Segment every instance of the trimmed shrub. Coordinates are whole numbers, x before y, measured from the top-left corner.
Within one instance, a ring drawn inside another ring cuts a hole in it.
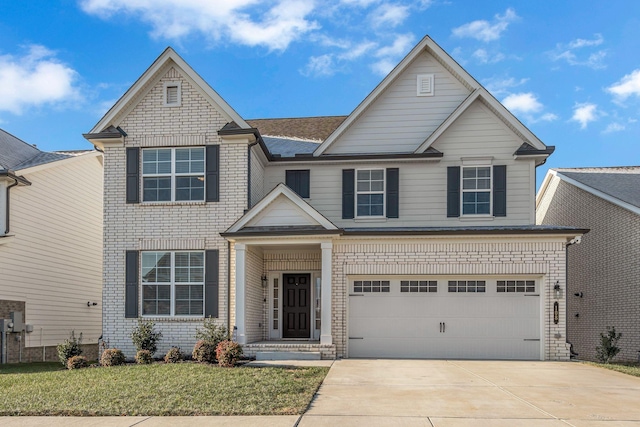
[[[82,339],[82,333],[76,338],[74,330],[72,331],[69,338],[62,343],[57,346],[57,351],[59,359],[63,366],[67,366],[68,359],[74,356],[80,356],[83,352],[81,347]]]
[[[183,354],[180,349],[179,347],[172,347],[167,353],[164,358],[165,363],[177,363],[183,360],[184,358]]]
[[[70,357],[67,361],[67,369],[71,370],[76,369],[85,368],[89,366],[87,358],[84,356],[78,355]]]
[[[123,365],[125,362],[125,357],[121,350],[116,348],[111,348],[113,349],[108,349],[104,350],[101,356],[100,361],[101,366],[114,366]]]
[[[137,326],[131,331],[130,337],[137,351],[144,350],[150,351],[152,356],[157,350],[157,345],[162,337],[162,332],[158,332],[154,331],[155,322],[139,320]]]
[[[215,363],[216,359],[216,347],[211,342],[203,340],[198,340],[195,345],[192,354],[193,359],[201,363]]]
[[[601,346],[596,347],[596,356],[597,360],[603,363],[607,364],[619,353],[621,349],[616,345],[621,337],[622,333],[616,333],[615,327],[607,327],[606,334],[600,333]]]
[[[225,367],[233,367],[242,355],[243,353],[242,347],[238,343],[233,341],[226,340],[219,343],[216,349],[216,354],[219,365]]]
[[[153,361],[153,356],[149,350],[139,350],[136,354],[135,359],[136,363],[141,364],[151,364]]]
[[[217,325],[214,319],[210,317],[205,318],[203,325],[203,329],[198,328],[195,336],[196,340],[201,340],[206,341],[212,343],[215,350],[219,343],[225,340],[229,339],[228,331],[226,327],[222,325]]]

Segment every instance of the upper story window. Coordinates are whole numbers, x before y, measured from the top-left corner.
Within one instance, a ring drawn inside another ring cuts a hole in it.
[[[371,217],[384,216],[385,212],[385,169],[369,169],[365,170],[356,170],[356,211],[358,217]]]
[[[202,146],[197,148],[174,148],[142,149],[142,158],[143,201],[147,202],[164,201],[205,201],[205,150]]]
[[[305,198],[310,198],[310,170],[286,170],[286,185],[296,192],[300,197]]]
[[[491,166],[484,166],[480,167],[474,166],[472,167],[462,167],[462,215],[491,215],[492,184]]]
[[[180,82],[166,82],[164,85],[164,106],[181,106],[181,86]]]
[[[204,253],[200,251],[190,252],[142,252],[141,272],[142,294],[142,315],[147,316],[202,316],[204,312]]]

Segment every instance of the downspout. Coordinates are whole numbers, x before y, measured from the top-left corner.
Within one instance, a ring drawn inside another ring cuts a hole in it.
[[[228,286],[227,293],[227,332],[230,338],[233,336],[233,331],[230,324],[231,316],[231,309],[230,304],[231,300],[230,296],[231,292],[231,265],[230,267],[231,257],[230,253],[231,249],[231,242],[227,240],[227,288]]]
[[[10,199],[9,192],[10,194],[10,189],[18,185],[18,180],[14,178],[14,183],[8,186],[7,185],[6,192],[6,222],[4,234],[8,234],[10,230]]]
[[[260,142],[256,140],[256,142],[250,143],[248,146],[248,155],[247,159],[248,171],[248,181],[247,186],[248,184],[247,193],[247,210],[251,208],[251,151],[253,146],[257,145]]]

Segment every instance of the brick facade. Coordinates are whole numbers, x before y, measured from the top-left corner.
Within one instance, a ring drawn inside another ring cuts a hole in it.
[[[580,359],[595,360],[596,347],[600,345],[600,335],[610,325],[623,334],[619,344],[621,351],[615,360],[636,362],[640,356],[640,288],[637,281],[640,276],[640,216],[564,181],[554,176],[543,198],[539,204],[539,223],[546,225],[566,225],[590,229],[591,231],[583,236],[581,244],[568,247],[568,279],[567,302],[568,308],[567,335]],[[583,296],[579,298],[573,294],[582,292]]]

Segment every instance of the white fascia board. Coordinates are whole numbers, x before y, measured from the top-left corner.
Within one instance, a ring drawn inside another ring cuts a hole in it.
[[[260,213],[279,196],[283,195],[292,202],[304,212],[310,216],[320,225],[329,230],[337,230],[338,228],[330,221],[312,207],[291,189],[281,182],[268,194],[261,200],[242,217],[231,226],[226,232],[231,233],[236,232],[240,230]]]
[[[538,208],[540,203],[546,192],[551,181],[556,175],[556,171],[552,169],[549,169],[546,174],[539,191],[538,192],[536,196],[535,205],[536,203],[536,211]]]
[[[471,79],[465,83],[474,88],[480,85],[465,71],[428,36],[425,36],[405,57],[354,110],[340,126],[332,132],[329,136],[313,153],[314,156],[319,156],[325,152],[360,116],[372,104],[411,63],[414,59],[428,47],[430,48],[434,55],[439,55],[440,59],[461,75],[461,79]]]
[[[553,171],[556,176],[562,180],[600,198],[632,212],[636,214],[640,215],[640,208],[631,204],[630,204],[610,195],[586,185],[581,183],[562,174],[563,172]]]
[[[109,126],[118,115],[127,107],[131,108],[128,104],[135,99],[157,73],[165,67],[169,61],[173,61],[184,73],[187,78],[208,97],[211,102],[222,112],[226,114],[228,119],[234,121],[242,128],[251,128],[228,103],[227,103],[215,91],[169,46],[125,93],[103,117],[92,129],[89,133],[97,133]]]
[[[416,153],[421,153],[425,151],[448,129],[470,106],[480,95],[480,89],[476,89],[451,113],[426,140],[413,152]]]
[[[14,172],[22,174],[28,174],[38,172],[47,169],[51,168],[65,165],[90,158],[101,158],[104,154],[101,152],[96,150],[82,154],[38,165],[22,169],[19,169]]]

